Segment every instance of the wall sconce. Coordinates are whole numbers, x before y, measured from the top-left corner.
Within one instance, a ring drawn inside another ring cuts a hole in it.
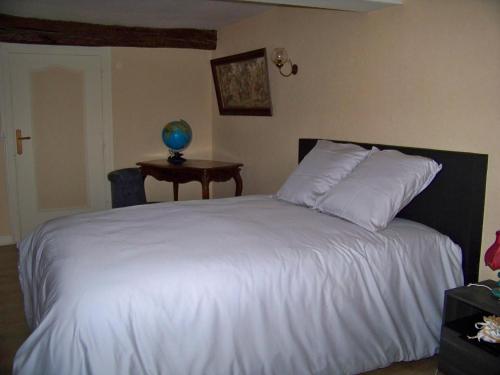
[[[272,59],[273,63],[277,66],[281,75],[285,77],[289,77],[291,74],[296,75],[298,71],[298,67],[295,63],[294,65],[289,58],[285,48],[275,48],[273,51],[272,55]],[[286,74],[282,72],[282,68],[285,64],[289,64],[290,66],[290,72]]]

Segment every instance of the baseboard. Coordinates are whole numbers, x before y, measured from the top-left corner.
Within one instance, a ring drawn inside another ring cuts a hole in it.
[[[0,246],[11,245],[16,243],[12,237],[13,236],[1,236],[0,234]]]

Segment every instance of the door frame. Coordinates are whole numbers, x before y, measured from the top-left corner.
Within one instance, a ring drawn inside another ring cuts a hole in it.
[[[15,242],[20,241],[20,223],[18,185],[17,187],[15,133],[12,110],[10,73],[8,61],[9,54],[50,54],[96,56],[100,58],[101,64],[102,97],[103,133],[104,160],[106,174],[113,169],[113,136],[112,103],[111,62],[111,47],[93,47],[59,46],[19,44],[0,43],[0,139],[4,140],[5,164],[9,218],[12,236]],[[106,190],[105,204],[106,208],[111,208],[111,200],[110,189]],[[101,178],[106,179],[105,175]]]

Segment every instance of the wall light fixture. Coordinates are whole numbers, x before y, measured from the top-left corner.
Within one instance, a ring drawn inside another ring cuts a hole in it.
[[[275,48],[273,51],[272,55],[272,59],[273,63],[277,66],[281,75],[285,77],[289,77],[291,74],[296,75],[298,71],[298,67],[295,63],[294,65],[289,58],[285,48]],[[290,66],[290,70],[288,73],[284,73],[283,74],[282,69],[286,63]]]

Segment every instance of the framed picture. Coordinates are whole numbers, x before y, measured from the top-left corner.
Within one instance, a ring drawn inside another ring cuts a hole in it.
[[[272,116],[272,111],[266,53],[265,48],[211,60],[211,65],[220,115]]]

